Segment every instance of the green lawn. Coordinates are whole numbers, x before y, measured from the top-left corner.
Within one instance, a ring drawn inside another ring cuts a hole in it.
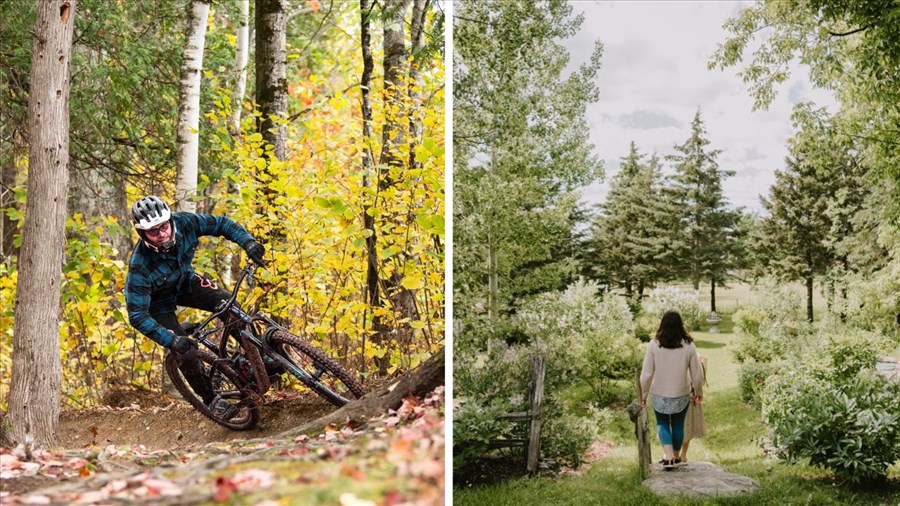
[[[694,332],[700,353],[708,358],[708,383],[705,407],[709,435],[691,443],[689,459],[712,462],[726,470],[748,476],[760,482],[761,488],[751,495],[707,500],[667,500],[657,496],[642,486],[637,470],[636,445],[633,434],[633,426],[623,412],[606,435],[616,443],[611,454],[582,475],[556,478],[519,479],[496,485],[465,489],[454,488],[452,501],[457,505],[567,505],[608,504],[620,506],[657,504],[670,505],[709,504],[755,505],[764,504],[793,505],[900,505],[900,466],[893,467],[888,490],[864,491],[838,482],[827,472],[804,465],[788,466],[765,458],[756,441],[765,433],[758,412],[740,401],[737,384],[738,366],[733,362],[731,346],[735,334]],[[652,446],[654,462],[662,458],[662,450],[658,443]],[[654,423],[651,414],[651,432]]]

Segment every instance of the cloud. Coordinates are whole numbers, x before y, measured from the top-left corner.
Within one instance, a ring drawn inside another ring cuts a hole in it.
[[[788,99],[790,103],[795,105],[802,102],[803,102],[809,99],[805,98],[808,96],[808,89],[803,81],[798,80],[791,86],[788,92]]]
[[[664,112],[656,110],[637,110],[629,114],[620,115],[617,122],[622,126],[642,130],[650,130],[660,128],[674,127],[679,128],[682,126],[682,122],[670,115]]]
[[[752,147],[744,149],[744,155],[743,159],[746,161],[752,161],[765,159],[767,158],[766,154],[762,153],[757,146],[752,146]]]

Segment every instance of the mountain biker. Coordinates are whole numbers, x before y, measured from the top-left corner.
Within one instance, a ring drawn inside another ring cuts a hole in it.
[[[215,394],[209,379],[204,373],[195,342],[186,337],[187,333],[175,317],[176,305],[213,312],[220,301],[231,298],[230,293],[218,287],[216,283],[193,272],[192,262],[201,236],[217,236],[226,238],[242,247],[256,264],[263,265],[264,248],[240,225],[227,217],[187,212],[171,213],[169,206],[159,197],[151,195],[141,198],[132,205],[131,218],[141,240],[135,246],[130,259],[125,286],[126,306],[130,324],[143,334],[175,354],[179,368],[190,386],[217,417],[228,420],[237,415],[238,407]]]

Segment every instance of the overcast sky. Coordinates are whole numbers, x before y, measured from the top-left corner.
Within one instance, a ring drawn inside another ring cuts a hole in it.
[[[699,107],[711,143],[709,147],[723,150],[718,159],[720,168],[736,170],[736,175],[724,182],[724,193],[733,206],[743,206],[751,210],[762,211],[758,195],[765,195],[774,180],[774,171],[783,167],[787,140],[793,133],[790,117],[793,104],[810,100],[835,112],[835,102],[830,92],[813,89],[807,78],[807,67],[796,66],[789,80],[778,87],[778,96],[768,110],[752,112],[752,101],[735,68],[707,71],[707,63],[717,46],[727,38],[722,23],[750,3],[726,1],[644,2],[573,1],[574,11],[586,14],[580,33],[564,42],[572,57],[570,64],[572,68],[586,61],[597,39],[603,42],[604,50],[599,78],[600,100],[586,109],[596,153],[604,160],[606,175],[604,183],[591,185],[583,191],[583,200],[592,203],[602,202],[608,190],[608,183],[619,168],[620,158],[627,155],[630,141],[634,140],[641,153],[657,152],[661,158],[674,152],[673,145],[682,143],[689,137],[691,120]],[[665,173],[671,173],[670,163],[664,161]]]

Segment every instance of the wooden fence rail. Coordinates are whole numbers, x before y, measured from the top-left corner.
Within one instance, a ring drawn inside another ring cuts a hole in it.
[[[544,355],[534,355],[532,359],[532,371],[530,393],[530,405],[526,411],[503,414],[499,419],[508,421],[528,423],[528,428],[522,439],[495,439],[488,442],[488,448],[523,447],[526,460],[526,470],[531,475],[536,475],[540,449],[540,436],[542,421],[542,410],[546,365]]]

